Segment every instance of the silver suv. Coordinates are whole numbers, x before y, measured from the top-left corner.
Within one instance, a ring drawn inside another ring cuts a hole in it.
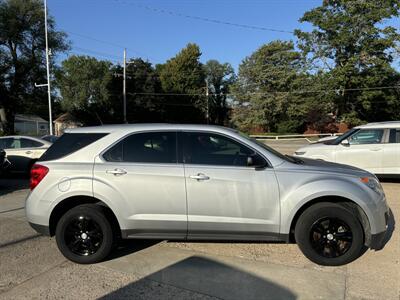
[[[31,171],[31,192],[26,201],[26,213],[31,226],[39,232],[56,238],[59,249],[70,260],[80,263],[93,263],[105,259],[118,239],[218,240],[235,241],[272,241],[295,242],[309,259],[321,265],[340,265],[348,263],[360,256],[367,247],[378,250],[383,246],[389,212],[382,186],[374,175],[353,167],[315,160],[284,156],[263,144],[231,129],[214,126],[190,125],[140,124],[81,128],[69,130],[45,153]]]

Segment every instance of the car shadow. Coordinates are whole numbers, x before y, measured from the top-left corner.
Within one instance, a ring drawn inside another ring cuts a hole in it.
[[[28,189],[29,187],[29,180],[25,175],[7,174],[3,174],[0,178],[0,196],[3,196],[10,193],[20,190]]]
[[[150,240],[130,239],[120,239],[116,244],[114,249],[110,254],[104,261],[107,261],[115,259],[146,249],[151,247],[161,242],[160,240]]]
[[[191,256],[120,288],[100,298],[104,300],[113,299],[140,299],[165,298],[171,299],[178,298],[189,299],[190,297],[201,296],[215,297],[221,299],[296,299],[297,295],[285,287],[273,282],[220,262],[215,260],[198,256]]]

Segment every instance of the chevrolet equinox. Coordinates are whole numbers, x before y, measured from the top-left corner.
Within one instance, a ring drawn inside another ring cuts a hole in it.
[[[103,260],[112,250],[118,239],[212,240],[238,241],[261,241],[296,242],[306,257],[320,265],[343,265],[356,259],[368,248],[378,250],[382,248],[387,226],[389,211],[383,190],[377,178],[369,172],[345,165],[283,155],[263,144],[231,129],[216,126],[194,125],[137,124],[133,125],[116,125],[69,129],[55,142],[31,169],[30,193],[26,201],[26,215],[31,226],[40,233],[55,237],[59,249],[66,258],[78,263],[93,263]]]

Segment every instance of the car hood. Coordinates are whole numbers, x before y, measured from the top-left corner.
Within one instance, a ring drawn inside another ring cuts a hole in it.
[[[328,144],[324,144],[322,141],[321,143],[317,143],[311,144],[300,148],[295,152],[306,152],[307,150],[324,149],[329,148],[335,145]]]
[[[359,176],[375,176],[368,172],[359,168],[349,165],[341,164],[319,160],[311,159],[302,157],[298,163],[287,162],[280,166],[280,167],[285,169],[288,168],[294,171],[320,172],[325,173],[331,173],[340,175]]]

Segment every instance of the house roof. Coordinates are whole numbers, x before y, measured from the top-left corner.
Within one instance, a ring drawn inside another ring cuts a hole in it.
[[[73,115],[67,112],[59,116],[54,122],[64,123],[66,122],[70,122],[77,123],[81,124]]]
[[[20,114],[16,114],[15,117],[15,122],[37,122],[46,123],[49,122],[40,117],[36,115]]]

